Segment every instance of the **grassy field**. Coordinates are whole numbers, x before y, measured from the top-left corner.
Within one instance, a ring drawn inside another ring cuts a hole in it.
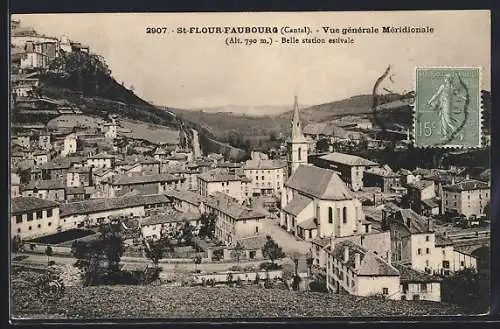
[[[12,286],[12,310],[14,319],[39,318],[89,319],[152,318],[258,318],[330,317],[395,316],[457,315],[461,312],[453,306],[439,303],[423,301],[395,301],[342,295],[315,293],[301,293],[275,289],[266,289],[253,285],[241,288],[219,287],[210,288],[198,287],[132,286],[67,287],[64,297],[52,305],[40,302],[34,294],[34,289],[27,284],[15,281]],[[37,273],[24,271],[13,275],[14,280],[21,278],[33,282]]]
[[[163,126],[149,123],[131,120],[120,120],[120,124],[123,128],[130,129],[134,138],[142,139],[158,144],[168,143],[169,144],[175,144],[179,142],[179,132],[178,130]]]

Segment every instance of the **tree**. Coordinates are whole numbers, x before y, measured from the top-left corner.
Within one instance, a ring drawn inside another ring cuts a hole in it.
[[[12,240],[12,251],[17,257],[17,253],[22,252],[24,243],[22,239],[21,239],[19,235],[15,235]]]
[[[99,226],[99,232],[95,240],[85,242],[81,241],[75,241],[72,246],[72,254],[77,260],[75,266],[83,270],[83,280],[84,285],[92,285],[96,280],[100,280],[107,275],[117,272],[119,269],[119,263],[124,250],[122,231],[122,226],[119,220],[109,223],[104,223]]]
[[[193,233],[193,228],[190,224],[189,222],[185,222],[180,232],[177,237],[178,241],[178,244],[184,243],[188,245],[189,245],[192,243]]]
[[[245,251],[243,246],[241,245],[239,241],[238,241],[235,246],[231,252],[231,257],[236,259],[239,266],[240,259],[244,252]]]
[[[284,254],[281,247],[273,240],[271,236],[266,236],[267,240],[262,250],[263,252],[264,257],[266,257],[270,259],[272,264],[274,265],[275,260],[284,256]]]
[[[195,255],[197,256],[193,257],[193,262],[195,266],[195,272],[197,272],[197,268],[198,264],[201,264],[202,260],[201,256],[199,255]]]
[[[442,285],[442,301],[460,306],[464,311],[473,314],[483,313],[488,312],[490,305],[490,276],[488,271],[478,273],[474,268],[467,268],[463,270],[455,272],[453,276],[444,278]]]
[[[51,247],[52,246],[47,246],[45,250],[45,253],[47,256],[48,265],[50,265],[50,256],[54,255],[53,254],[53,251]]]
[[[200,218],[200,229],[199,233],[200,237],[205,237],[212,238],[214,237],[215,229],[216,216],[213,212],[208,214],[202,214]]]
[[[311,250],[309,250],[306,255],[306,262],[308,267],[309,275],[310,277],[312,272],[313,259],[314,261],[313,255]]]

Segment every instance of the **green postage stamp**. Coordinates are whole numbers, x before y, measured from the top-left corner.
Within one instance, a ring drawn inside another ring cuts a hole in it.
[[[481,146],[481,79],[481,70],[477,67],[438,67],[434,68],[416,68],[415,102],[414,125],[414,142],[416,147],[439,147],[462,148],[472,148]]]

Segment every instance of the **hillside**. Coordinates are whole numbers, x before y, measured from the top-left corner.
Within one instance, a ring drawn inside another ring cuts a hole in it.
[[[275,106],[271,105],[267,106],[257,106],[235,105],[228,105],[226,106],[206,107],[192,110],[198,111],[202,111],[206,113],[230,113],[235,115],[248,116],[275,116],[283,113],[289,111],[292,105],[287,105]]]
[[[425,301],[402,301],[386,300],[374,297],[359,297],[348,295],[313,293],[301,293],[278,289],[264,289],[252,284],[241,288],[219,287],[210,288],[198,287],[139,286],[110,286],[66,287],[64,296],[52,305],[42,304],[35,296],[35,288],[28,284],[33,281],[33,272],[14,273],[12,291],[12,310],[14,318],[35,318],[90,319],[149,318],[217,318],[221,319],[234,318],[249,318],[306,317],[407,316],[456,315],[462,312],[457,308],[447,304]]]

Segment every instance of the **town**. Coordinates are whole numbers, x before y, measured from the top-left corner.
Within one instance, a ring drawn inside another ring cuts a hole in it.
[[[489,271],[490,243],[490,168],[437,163],[426,167],[404,167],[371,158],[368,151],[386,150],[404,152],[411,147],[410,128],[381,127],[366,117],[341,117],[332,122],[304,122],[298,97],[294,98],[289,132],[281,139],[278,147],[251,151],[245,161],[234,161],[226,154],[205,151],[193,132],[181,128],[171,143],[136,136],[125,114],[109,113],[104,116],[91,114],[76,103],[39,94],[47,74],[62,74],[55,65],[69,54],[92,54],[90,47],[67,39],[41,35],[13,20],[12,24],[11,51],[12,56],[11,111],[18,119],[11,123],[10,175],[11,203],[10,233],[12,242],[13,265],[37,267],[58,266],[67,274],[66,286],[75,281],[75,262],[86,257],[75,251],[103,240],[109,227],[118,227],[123,247],[116,265],[122,271],[144,274],[152,267],[162,269],[156,279],[167,285],[199,285],[251,284],[260,280],[284,281],[286,289],[298,291],[320,291],[326,294],[373,296],[394,300],[443,302],[446,293],[443,281],[463,271]],[[27,118],[49,118],[42,123]],[[487,140],[483,149],[490,150]],[[81,266],[78,273],[89,269]]]

